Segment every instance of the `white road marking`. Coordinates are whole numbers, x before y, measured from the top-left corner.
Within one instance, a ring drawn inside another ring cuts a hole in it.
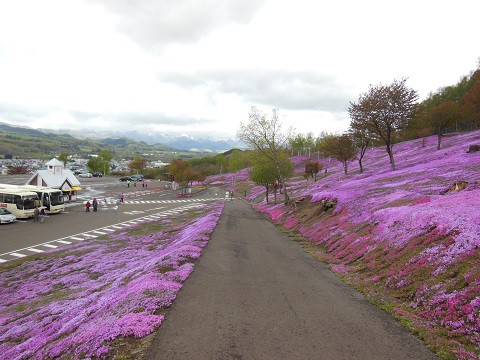
[[[26,257],[26,255],[18,253],[14,253],[16,252],[8,254],[10,255],[21,258],[24,257]]]
[[[213,198],[211,199],[194,199],[180,200],[158,201],[152,201],[152,203],[168,203],[191,202],[195,202],[173,209],[164,211],[121,223],[119,223],[95,230],[91,230],[81,233],[72,235],[59,239],[36,245],[35,247],[43,246],[52,249],[58,248],[58,245],[54,245],[51,243],[72,244],[72,242],[67,240],[75,240],[82,241],[91,238],[96,238],[99,236],[91,234],[93,233],[104,235],[107,233],[98,230],[113,232],[117,231],[110,228],[118,229],[122,229],[128,226],[136,225],[146,221],[151,221],[170,216],[195,208],[202,207],[206,204],[202,202],[213,200],[222,200],[218,198]],[[44,252],[45,251],[31,247],[29,248],[24,248],[16,250],[16,252],[12,252],[0,254],[0,256],[9,255],[20,258],[28,256],[17,251],[26,250],[38,253]],[[10,260],[0,259],[0,263],[7,262]],[[155,209],[150,209],[149,211],[162,209],[165,207],[160,207]]]
[[[28,250],[32,252],[41,253],[42,253],[45,251],[34,248],[28,248],[25,250]]]

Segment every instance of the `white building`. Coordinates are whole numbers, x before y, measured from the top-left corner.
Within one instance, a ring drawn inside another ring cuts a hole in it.
[[[75,195],[77,190],[82,190],[80,182],[70,170],[64,168],[64,164],[55,158],[52,159],[44,165],[48,168],[45,170],[37,170],[25,184],[28,185],[43,186],[62,190],[62,191],[71,195]]]

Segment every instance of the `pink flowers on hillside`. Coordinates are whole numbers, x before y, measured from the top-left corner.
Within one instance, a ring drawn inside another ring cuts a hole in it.
[[[291,199],[310,199],[310,214],[317,214],[317,221],[309,217],[307,222],[293,205],[259,203],[258,209],[267,214],[276,222],[300,234],[309,241],[310,250],[317,249],[316,256],[332,264],[332,269],[346,277],[350,282],[361,288],[376,301],[387,305],[395,315],[403,317],[430,345],[441,353],[467,359],[480,357],[480,299],[480,152],[466,153],[471,145],[480,144],[480,130],[466,134],[455,134],[444,138],[443,149],[436,151],[436,137],[428,138],[424,148],[421,139],[395,145],[394,152],[397,170],[391,171],[388,157],[383,147],[367,150],[364,162],[364,173],[360,175],[356,161],[349,166],[349,176],[344,175],[340,164],[328,163],[328,173],[320,172],[317,182],[303,180],[301,175],[304,158],[295,158],[297,176],[287,183]],[[320,205],[322,201],[337,204],[327,211]],[[453,185],[457,182],[467,182],[467,186],[459,191]]]
[[[164,316],[155,312],[171,305],[184,281],[193,270],[192,260],[199,257],[202,249],[206,245],[222,211],[223,204],[210,205],[207,212],[198,212],[197,217],[193,219],[179,217],[178,221],[158,221],[147,223],[94,240],[89,240],[39,258],[26,261],[19,266],[0,272],[1,297],[0,302],[0,355],[6,359],[39,359],[71,356],[75,358],[105,357],[110,349],[110,342],[116,338],[128,336],[141,337],[150,333],[161,324]]]

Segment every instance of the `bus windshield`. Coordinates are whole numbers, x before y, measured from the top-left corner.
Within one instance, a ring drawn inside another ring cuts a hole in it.
[[[62,192],[54,192],[50,193],[50,204],[53,206],[61,205],[64,204],[64,200]]]
[[[38,196],[36,195],[24,195],[23,197],[22,195],[23,201],[23,209],[26,210],[31,209],[35,209],[35,201],[38,200]],[[21,209],[21,206],[20,208],[18,203],[17,205],[17,208]]]

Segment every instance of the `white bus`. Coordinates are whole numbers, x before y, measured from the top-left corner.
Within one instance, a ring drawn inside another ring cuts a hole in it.
[[[12,189],[0,188],[0,207],[5,208],[14,214],[18,218],[28,218],[34,216],[34,210],[38,201],[38,196],[36,192],[20,189]]]
[[[29,185],[22,185],[0,184],[0,189],[19,189],[27,191],[31,191],[37,193],[39,202],[38,205],[44,207],[47,214],[53,214],[61,212],[65,210],[65,204],[62,190],[39,186]]]

